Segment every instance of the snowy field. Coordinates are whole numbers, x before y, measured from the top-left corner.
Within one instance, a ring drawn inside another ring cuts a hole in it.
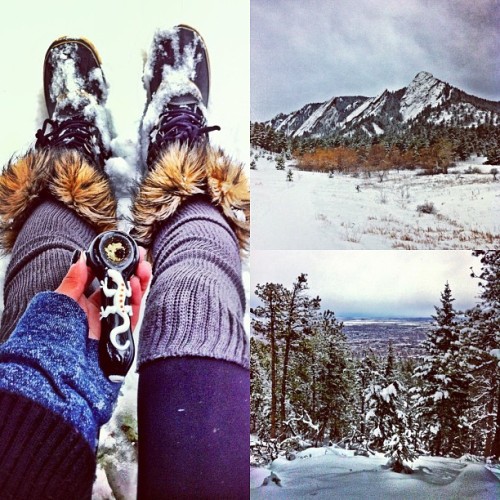
[[[487,470],[483,465],[455,459],[430,457],[422,457],[411,464],[415,473],[409,475],[396,473],[386,468],[387,458],[380,454],[371,457],[353,456],[354,452],[332,447],[314,448],[298,453],[296,459],[291,462],[281,458],[274,461],[269,468],[251,468],[251,499],[299,499],[312,497],[317,499],[362,500],[369,499],[440,500],[492,500],[500,498],[500,482],[495,476],[495,471]],[[272,473],[276,476],[274,481],[267,479]],[[265,480],[268,484],[263,486]]]
[[[408,250],[427,249],[455,249],[498,248],[500,241],[500,179],[494,182],[490,165],[481,165],[485,158],[473,158],[468,162],[459,162],[448,175],[418,176],[416,171],[389,171],[381,183],[376,173],[369,178],[348,175],[308,172],[296,170],[292,161],[287,162],[285,171],[275,169],[276,161],[266,152],[252,152],[257,153],[256,170],[251,170],[252,208],[252,248],[257,250],[276,249],[404,249]],[[432,202],[435,214],[419,213],[416,207]],[[293,181],[287,181],[287,174],[290,167],[293,174]],[[468,169],[480,169],[482,173],[467,174]]]
[[[208,125],[220,125],[221,131],[210,134],[212,144],[221,146],[236,159],[248,165],[249,143],[249,0],[231,0],[167,2],[159,0],[113,0],[106,2],[95,0],[71,4],[62,0],[40,3],[20,0],[4,6],[2,10],[3,27],[0,31],[0,48],[2,59],[3,77],[0,82],[0,108],[2,119],[1,130],[0,155],[4,164],[13,154],[24,151],[34,143],[34,135],[46,116],[42,85],[42,71],[45,52],[54,39],[64,35],[86,37],[96,45],[103,62],[103,69],[110,88],[108,106],[112,113],[117,135],[112,144],[114,157],[107,161],[106,170],[114,182],[120,202],[120,214],[126,215],[130,204],[129,189],[136,176],[136,164],[139,153],[138,132],[146,97],[142,82],[142,73],[145,52],[149,49],[154,31],[186,23],[200,32],[208,47],[211,69],[211,96],[208,109]],[[100,466],[93,498],[135,499],[137,439],[136,408],[137,376],[132,369],[128,376],[113,419],[101,432]],[[3,283],[8,257],[0,259],[0,303],[3,303]],[[249,294],[249,272],[245,264],[243,280]]]

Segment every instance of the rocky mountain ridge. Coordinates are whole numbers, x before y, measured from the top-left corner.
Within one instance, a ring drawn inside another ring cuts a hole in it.
[[[287,114],[281,113],[265,124],[292,137],[322,137],[337,131],[348,136],[357,131],[362,131],[372,136],[383,134],[392,128],[418,121],[464,127],[478,126],[482,124],[495,125],[500,124],[500,102],[483,99],[469,94],[447,83],[436,78],[430,73],[423,71],[417,74],[407,87],[394,91],[385,90],[376,97],[354,96],[346,96],[334,97],[326,102],[307,104],[297,111]]]

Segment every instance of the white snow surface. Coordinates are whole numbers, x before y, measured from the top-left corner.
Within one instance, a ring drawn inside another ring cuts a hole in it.
[[[383,499],[399,498],[407,500],[439,499],[444,500],[466,499],[471,500],[492,500],[500,497],[500,481],[484,465],[456,459],[431,457],[422,457],[411,463],[414,473],[409,475],[395,473],[386,467],[388,459],[380,453],[370,457],[354,456],[354,452],[332,447],[307,449],[297,454],[297,459],[290,461],[280,457],[267,468],[252,468],[250,482],[252,499],[301,499],[306,498],[350,500]],[[273,472],[277,477],[281,485],[270,481],[268,485],[263,485],[264,480]]]
[[[0,35],[3,70],[3,77],[0,81],[0,111],[3,118],[0,151],[4,164],[15,154],[22,153],[35,143],[34,134],[47,116],[43,94],[43,64],[45,53],[52,41],[62,36],[85,37],[95,45],[102,60],[102,66],[109,89],[107,105],[112,115],[116,136],[108,138],[114,155],[105,165],[118,197],[119,214],[129,214],[130,189],[139,175],[138,165],[141,154],[139,144],[139,128],[146,100],[142,77],[146,55],[156,30],[169,30],[180,24],[187,24],[200,32],[208,48],[211,71],[211,91],[207,114],[208,125],[219,125],[222,130],[210,134],[211,143],[222,148],[235,159],[249,165],[249,78],[249,0],[219,0],[212,2],[196,0],[168,3],[161,0],[145,0],[138,2],[131,0],[113,1],[88,0],[83,4],[71,4],[63,0],[53,0],[48,4],[21,0],[2,7],[3,26]],[[136,399],[137,375],[132,367],[127,377],[112,420],[101,430],[100,443],[105,456],[98,470],[93,498],[115,498],[132,499],[136,497],[136,446],[128,440],[122,428],[136,427]],[[9,257],[0,258],[0,310],[3,310],[3,281]],[[244,284],[248,297],[250,284],[248,265],[244,264]],[[71,71],[71,62],[67,62],[66,75]],[[248,313],[244,321],[249,327]],[[128,228],[124,219],[122,229]]]
[[[393,396],[397,396],[397,390],[394,384],[390,384],[390,385],[384,388],[380,391],[380,395],[386,402],[390,402],[391,397]]]
[[[309,172],[297,170],[293,161],[288,161],[284,172],[275,168],[276,161],[268,152],[253,150],[252,155],[257,154],[256,169],[251,171],[252,211],[252,249],[262,250],[309,249],[457,249],[498,248],[500,241],[500,182],[493,180],[489,165],[482,165],[484,158],[475,157],[466,162],[461,162],[446,175],[418,176],[418,171],[392,170],[386,173],[382,183],[375,172],[370,177],[335,174],[331,178],[325,173]],[[434,204],[436,214],[418,213],[417,207],[428,202]],[[470,167],[481,169],[481,174],[465,174]],[[293,182],[286,181],[288,168],[293,170]]]

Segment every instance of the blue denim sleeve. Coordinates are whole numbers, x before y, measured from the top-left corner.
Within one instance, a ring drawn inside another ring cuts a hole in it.
[[[0,390],[18,394],[37,402],[55,413],[59,414],[81,434],[93,449],[96,445],[100,426],[110,419],[120,388],[120,384],[112,383],[105,377],[98,364],[98,341],[88,338],[88,323],[85,313],[74,300],[64,295],[53,292],[42,292],[34,297],[9,339],[0,348]]]

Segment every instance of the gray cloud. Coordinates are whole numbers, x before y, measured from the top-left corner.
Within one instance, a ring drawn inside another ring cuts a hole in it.
[[[496,0],[404,0],[373,1],[324,0],[296,1],[292,0],[251,0],[251,107],[252,119],[267,119],[282,111],[292,111],[309,102],[322,101],[336,95],[376,95],[386,88],[393,90],[406,86],[419,71],[424,70],[470,93],[490,99],[499,99],[500,71],[498,67],[500,11],[500,2]]]
[[[445,283],[449,282],[454,296],[456,309],[466,309],[474,304],[479,291],[477,282],[470,277],[470,266],[478,270],[479,262],[469,251],[302,251],[253,251],[251,257],[251,288],[253,293],[256,285],[268,282],[278,282],[290,287],[298,275],[303,272],[308,274],[309,294],[321,296],[323,307],[332,309],[339,315],[343,316],[360,313],[370,316],[428,316],[434,313],[434,305],[438,305]],[[256,303],[256,297],[252,295],[252,303]]]

